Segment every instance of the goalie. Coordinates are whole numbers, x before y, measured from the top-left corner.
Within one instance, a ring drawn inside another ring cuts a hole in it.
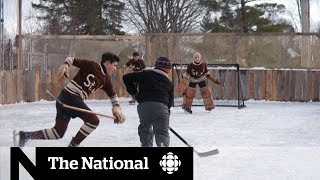
[[[179,94],[183,95],[183,100],[182,109],[191,114],[192,114],[191,106],[196,92],[196,85],[198,85],[200,89],[201,96],[202,96],[205,108],[205,110],[210,111],[214,109],[215,108],[211,91],[207,84],[206,80],[208,79],[215,83],[219,85],[221,84],[220,80],[215,77],[215,76],[210,74],[208,71],[206,62],[202,61],[200,53],[196,52],[193,56],[193,62],[188,65],[186,71],[183,75],[182,79],[178,86],[177,90]]]

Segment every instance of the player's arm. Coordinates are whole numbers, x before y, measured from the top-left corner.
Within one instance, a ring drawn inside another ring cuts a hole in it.
[[[135,95],[139,92],[138,91],[136,87],[136,83],[138,83],[142,80],[142,76],[141,73],[143,72],[139,72],[137,73],[130,73],[123,76],[123,81],[126,87],[127,91],[130,95]]]
[[[219,79],[213,75],[210,74],[209,73],[206,77],[211,81],[218,85],[222,84],[221,83]]]
[[[169,108],[173,107],[174,103],[174,87],[172,83],[170,84],[169,99],[169,103],[168,108],[171,109]]]
[[[125,65],[127,67],[128,67],[132,64],[130,59]]]
[[[221,83],[219,79],[214,75],[209,73],[208,69],[207,68],[207,64],[206,63],[204,69],[205,67],[205,72],[204,73],[207,78],[211,81],[218,85],[222,84]]]
[[[146,68],[146,66],[143,60],[140,60],[141,68],[141,70]]]
[[[118,97],[113,88],[112,82],[111,82],[110,78],[106,77],[105,81],[105,85],[102,88],[110,98],[110,100],[112,104],[112,111],[113,115],[116,119],[115,118],[114,123],[119,124],[119,123],[123,123],[126,119],[123,113],[122,114],[122,109],[121,109]]]
[[[58,78],[60,79],[69,78],[69,68],[71,65],[75,66],[79,68],[86,67],[90,66],[90,64],[95,63],[95,62],[87,60],[77,59],[74,57],[67,57],[62,65],[60,65],[58,74]]]

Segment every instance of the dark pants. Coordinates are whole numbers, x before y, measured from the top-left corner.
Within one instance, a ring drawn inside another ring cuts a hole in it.
[[[81,98],[71,94],[63,90],[58,97],[58,99],[63,103],[72,106],[77,107],[82,109],[91,110],[84,102]],[[88,115],[88,113],[83,112],[70,109],[64,107],[60,104],[57,102],[56,101],[57,117],[58,118],[62,118],[68,120],[72,119],[70,118],[74,118],[78,117],[85,120]]]
[[[57,101],[56,106],[57,112],[56,119],[56,123],[54,127],[60,136],[61,137],[63,136],[67,129],[68,124],[71,118],[75,118],[78,117],[82,119],[84,123],[84,124],[80,129],[74,138],[74,143],[79,144],[99,125],[99,119],[96,115],[70,109],[64,107],[60,104]],[[83,109],[90,110],[90,109],[84,102],[81,98],[73,95],[63,90],[58,97],[58,98],[61,102],[65,104]]]
[[[200,88],[207,86],[207,82],[205,81],[200,81],[202,82],[196,83],[190,82],[189,85],[191,87],[196,88],[196,87],[197,83],[199,87]]]
[[[170,117],[169,109],[165,104],[158,102],[141,102],[137,107],[138,112],[140,121],[140,124],[138,128],[138,133],[140,138],[141,146],[144,147],[152,147],[153,145],[153,138],[155,135],[155,140],[158,147],[168,147],[170,142],[169,131],[169,115]]]

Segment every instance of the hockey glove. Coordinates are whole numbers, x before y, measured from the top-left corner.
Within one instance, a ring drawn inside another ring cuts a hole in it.
[[[128,66],[126,66],[126,70],[129,71],[133,71],[134,66],[131,64]]]
[[[213,82],[218,85],[222,84],[221,83],[219,79],[210,75],[207,77],[207,78]]]
[[[221,85],[221,82],[218,78],[216,82],[214,82],[218,85]]]
[[[65,78],[69,78],[69,76],[70,76],[68,71],[69,67],[69,65],[64,63],[65,64],[60,65],[58,72],[58,76],[59,80],[63,80]]]
[[[123,113],[122,112],[121,107],[119,105],[115,105],[112,109],[113,116],[116,118],[114,121],[115,124],[117,124],[125,122],[126,119]]]
[[[182,74],[182,79],[186,79],[186,80],[190,81],[190,75],[186,73]]]

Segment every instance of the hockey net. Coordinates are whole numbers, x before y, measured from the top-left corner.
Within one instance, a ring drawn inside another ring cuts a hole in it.
[[[219,79],[220,79],[221,83],[220,85],[215,84],[209,80],[206,81],[211,90],[213,96],[215,106],[230,107],[235,107],[242,108],[246,107],[244,103],[243,93],[240,73],[239,64],[208,64],[208,71]],[[174,85],[175,90],[174,97],[175,97],[174,102],[174,106],[181,106],[183,100],[182,96],[179,96],[176,90],[181,79],[182,75],[186,70],[188,64],[172,64],[172,81]],[[203,102],[198,85],[196,88],[197,89],[196,93],[192,106],[204,106]]]

